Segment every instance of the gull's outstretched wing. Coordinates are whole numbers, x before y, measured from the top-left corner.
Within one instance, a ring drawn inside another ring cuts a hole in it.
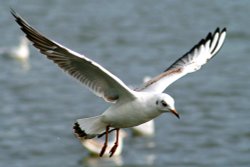
[[[46,37],[39,32],[33,28],[13,10],[11,10],[11,14],[15,17],[16,22],[18,23],[22,30],[26,35],[26,36],[41,53],[47,56],[48,59],[50,59],[66,72],[68,73],[81,82],[87,87],[94,93],[98,96],[103,97],[106,101],[110,102],[114,102],[119,99],[134,99],[134,95],[132,90],[127,87],[120,79],[111,73],[100,65],[81,54],[77,53]]]
[[[175,81],[187,74],[190,73],[194,72],[200,69],[202,65],[206,64],[208,60],[209,60],[214,56],[215,56],[222,46],[226,36],[226,28],[220,30],[218,27],[213,34],[209,33],[205,39],[203,39],[188,52],[174,63],[162,73],[145,83],[141,88],[135,90],[137,91],[154,92],[158,92],[158,93],[162,92],[171,84]]]

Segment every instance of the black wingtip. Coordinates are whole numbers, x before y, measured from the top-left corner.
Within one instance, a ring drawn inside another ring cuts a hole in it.
[[[17,19],[19,16],[15,10],[14,9],[10,7],[10,13]]]
[[[11,7],[10,8],[10,12],[12,13],[16,13],[14,9]]]
[[[219,27],[217,27],[214,33],[214,34],[217,33],[222,33],[227,31],[227,28],[225,26],[221,31]]]
[[[227,32],[227,28],[225,26],[222,30],[222,32]]]
[[[218,32],[220,32],[220,28],[218,26],[215,31],[215,33]]]
[[[227,28],[225,27],[221,29],[219,28],[221,27],[217,27],[213,34],[219,33],[220,34],[221,34],[227,31]]]
[[[15,20],[19,25],[21,28],[22,30],[23,25],[25,22],[19,14],[12,8],[10,8],[10,12],[15,19]]]
[[[210,31],[205,39],[206,41],[212,38],[212,33]]]

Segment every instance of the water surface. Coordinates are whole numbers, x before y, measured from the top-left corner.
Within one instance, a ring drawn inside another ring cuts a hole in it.
[[[30,70],[24,70],[19,62],[0,56],[0,128],[0,166],[24,167],[65,166],[115,166],[120,165],[132,167],[139,166],[250,166],[250,122],[249,103],[250,91],[249,87],[250,37],[249,22],[250,1],[235,1],[162,1],[132,1],[80,1],[57,0],[53,1],[12,0],[0,2],[0,32],[1,36],[0,47],[17,45],[18,39],[22,34],[9,12],[10,6],[18,11],[32,25],[51,38],[76,51],[83,53],[101,64],[120,78],[128,85],[140,85],[144,76],[153,76],[164,70],[173,62],[187,51],[210,31],[214,31],[216,27],[228,27],[228,35],[225,43],[220,53],[200,71],[185,77],[169,87],[166,91],[176,99],[176,107],[181,115],[180,121],[168,113],[156,119],[156,135],[152,138],[126,138],[125,147],[121,157],[114,159],[91,159],[85,150],[72,134],[72,125],[77,118],[99,115],[109,106],[102,99],[98,98],[73,79],[66,75],[31,46]]]

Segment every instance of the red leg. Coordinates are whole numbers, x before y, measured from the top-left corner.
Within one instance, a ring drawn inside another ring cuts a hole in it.
[[[97,136],[97,138],[101,138],[102,136],[106,134],[106,131],[102,133]],[[110,132],[107,133],[110,133],[114,131],[115,130],[117,129],[115,128],[112,129],[108,131]]]
[[[110,156],[108,157],[112,157],[115,152],[117,148],[119,143],[118,144],[119,138],[119,130],[121,129],[117,128],[116,131],[116,140],[113,147],[111,149],[109,153],[110,153]]]
[[[106,127],[106,133],[105,131],[106,136],[105,137],[105,141],[101,151],[99,155],[101,158],[105,152],[106,148],[108,144],[108,136],[109,130],[109,126]]]

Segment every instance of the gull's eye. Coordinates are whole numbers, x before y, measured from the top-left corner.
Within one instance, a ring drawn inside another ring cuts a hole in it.
[[[166,102],[163,100],[162,99],[161,103],[163,107],[167,107],[168,106]]]

